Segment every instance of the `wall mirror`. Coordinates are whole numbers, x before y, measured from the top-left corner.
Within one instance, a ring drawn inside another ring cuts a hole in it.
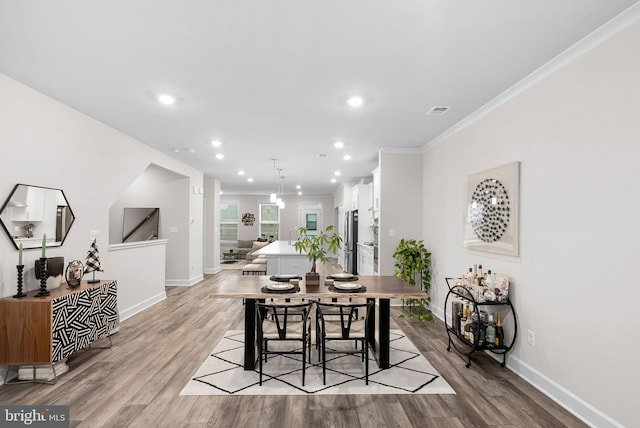
[[[0,221],[4,230],[17,249],[22,242],[23,249],[42,248],[43,237],[46,233],[46,247],[53,247],[62,245],[75,219],[74,215],[62,190],[44,187],[21,184],[17,184],[6,200],[0,211]]]

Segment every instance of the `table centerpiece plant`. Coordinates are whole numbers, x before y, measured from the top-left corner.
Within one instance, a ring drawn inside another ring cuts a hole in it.
[[[306,253],[308,259],[312,262],[311,269],[306,275],[306,285],[319,285],[319,275],[317,272],[317,260],[324,263],[327,259],[328,250],[335,254],[341,247],[342,243],[342,239],[339,235],[335,233],[335,226],[329,225],[317,235],[309,235],[306,227],[300,227],[298,230],[300,237],[293,245],[300,254]]]
[[[431,254],[424,245],[422,240],[417,241],[413,239],[401,239],[401,240],[392,256],[395,260],[395,276],[419,288],[423,291],[429,294],[431,277],[430,272]],[[407,299],[406,302],[409,306],[409,311],[407,316],[410,318],[416,317],[420,322],[429,321],[434,322],[435,320],[430,309],[430,296],[425,299]],[[405,315],[400,315],[400,318],[405,318]]]

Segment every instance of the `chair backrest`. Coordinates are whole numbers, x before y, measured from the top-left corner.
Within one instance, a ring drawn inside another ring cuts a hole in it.
[[[368,319],[374,303],[371,300],[364,303],[327,303],[317,302],[317,312],[321,322],[324,327],[325,319],[325,315],[331,316],[333,323],[333,318],[338,317],[341,329],[342,338],[347,339],[350,337],[351,329],[353,322],[356,321],[354,314],[359,314],[362,309],[364,312],[364,321],[365,325],[368,324]]]
[[[283,340],[287,338],[287,326],[290,322],[292,317],[296,319],[295,324],[302,322],[305,327],[310,314],[310,310],[313,302],[305,302],[297,304],[285,303],[286,304],[268,303],[257,302],[256,306],[256,311],[258,331],[258,335],[261,336],[263,322],[268,321],[274,323],[277,329],[278,337]],[[303,331],[307,330],[304,327]]]

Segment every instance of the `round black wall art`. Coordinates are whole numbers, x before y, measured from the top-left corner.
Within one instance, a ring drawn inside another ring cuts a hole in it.
[[[504,185],[496,179],[492,178],[488,178],[480,182],[475,188],[471,197],[469,220],[477,237],[484,242],[496,242],[501,238],[507,229],[510,219],[510,203],[507,191]]]

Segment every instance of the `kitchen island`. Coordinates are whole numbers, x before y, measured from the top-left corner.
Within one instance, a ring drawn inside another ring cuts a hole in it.
[[[300,254],[292,244],[290,245],[288,241],[275,241],[252,253],[258,256],[263,254],[267,260],[267,275],[284,274],[293,274],[303,276],[311,270],[311,261],[308,260],[306,253]]]

